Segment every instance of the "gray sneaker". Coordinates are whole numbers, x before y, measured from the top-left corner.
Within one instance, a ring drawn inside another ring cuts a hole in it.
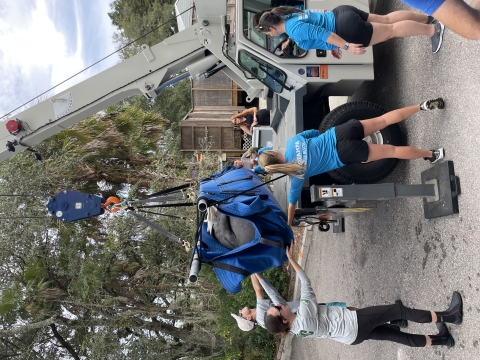
[[[443,38],[444,29],[444,25],[440,22],[438,22],[434,24],[435,29],[435,33],[434,34],[431,38],[432,46],[432,53],[436,53],[440,50]]]
[[[433,24],[436,20],[434,17],[430,16],[429,15],[426,23],[427,24]]]
[[[423,159],[429,161],[433,164],[444,158],[445,154],[445,152],[443,148],[438,148],[440,149],[431,150],[433,155],[431,156],[433,157],[427,157]]]

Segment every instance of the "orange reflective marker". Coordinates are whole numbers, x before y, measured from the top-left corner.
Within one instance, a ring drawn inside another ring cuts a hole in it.
[[[324,79],[328,79],[328,65],[320,65],[320,78]]]

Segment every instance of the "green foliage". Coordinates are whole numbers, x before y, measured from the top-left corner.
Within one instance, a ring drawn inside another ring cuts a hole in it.
[[[110,5],[111,11],[109,15],[113,23],[118,29],[113,39],[117,49],[121,49],[129,43],[148,33],[145,37],[120,51],[120,58],[124,60],[136,54],[143,43],[152,46],[175,34],[178,30],[174,8],[175,0],[114,0]],[[124,102],[136,108],[146,111],[153,110],[161,114],[163,118],[168,120],[173,131],[178,131],[176,126],[191,109],[191,84],[188,78],[164,89],[156,99],[151,103],[143,96],[138,95],[127,100]],[[167,23],[158,29],[154,30],[163,23]]]
[[[4,315],[5,314],[7,313],[15,307],[15,300],[13,292],[10,290],[4,290],[2,293],[2,297],[0,305],[0,314]]]
[[[275,354],[275,338],[265,330],[257,326],[252,331],[248,332],[241,331],[230,314],[238,314],[239,310],[246,306],[252,308],[256,308],[256,296],[251,284],[251,280],[248,278],[242,282],[242,290],[233,296],[222,289],[218,295],[222,306],[219,312],[219,316],[217,320],[217,333],[225,339],[228,346],[224,351],[224,356],[217,359],[273,359]],[[281,295],[286,298],[288,287],[285,273],[280,267],[266,271],[264,275],[278,290]]]
[[[141,109],[144,111],[152,111],[162,115],[161,116],[169,121],[168,128],[175,140],[167,140],[161,142],[165,144],[175,144],[175,146],[167,150],[177,152],[179,148],[179,126],[180,122],[188,113],[192,109],[191,100],[191,84],[189,79],[185,79],[164,89],[153,101],[149,102],[144,96],[138,95],[125,100],[124,103],[134,108]]]
[[[191,84],[188,78],[164,89],[154,101],[153,109],[163,115],[162,116],[170,121],[171,125],[180,123],[180,122],[192,108],[191,103]]]
[[[113,24],[119,29],[113,39],[118,49],[123,47],[128,43],[141,37],[141,39],[131,46],[124,49],[120,52],[120,58],[125,59],[137,53],[141,44],[146,44],[150,46],[154,45],[177,32],[177,26],[174,9],[174,1],[150,0],[152,1],[132,0],[114,0],[110,5],[112,10],[109,14]]]
[[[43,261],[39,259],[36,263],[29,266],[27,268],[24,274],[24,277],[25,281],[32,281],[36,280],[40,278],[44,278],[46,275],[44,268],[44,266]]]

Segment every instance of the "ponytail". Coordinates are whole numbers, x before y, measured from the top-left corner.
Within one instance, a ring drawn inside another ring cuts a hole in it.
[[[304,178],[303,174],[301,173],[305,171],[305,166],[297,164],[291,163],[284,163],[279,161],[277,157],[278,151],[272,150],[264,150],[259,156],[258,160],[259,164],[266,172],[271,173],[280,173],[296,177],[302,179]]]
[[[262,32],[268,32],[271,26],[276,26],[284,21],[284,16],[291,15],[295,13],[303,13],[303,11],[298,9],[294,7],[282,6],[283,7],[278,7],[264,10],[260,13],[255,15],[253,21],[253,26]],[[256,17],[260,14],[262,14],[258,17]]]
[[[289,334],[290,330],[290,328],[289,324],[285,323],[284,324],[284,320],[283,316],[279,315],[280,316],[274,316],[270,314],[265,313],[264,320],[265,327],[270,334],[276,334],[278,333]]]

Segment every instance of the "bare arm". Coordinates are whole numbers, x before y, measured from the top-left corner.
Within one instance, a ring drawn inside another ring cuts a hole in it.
[[[256,274],[255,274],[263,289],[267,294],[267,295],[274,304],[283,303],[281,304],[287,305],[287,303],[278,292],[276,288],[265,278],[260,274],[258,273]]]
[[[239,125],[242,130],[249,135],[252,136],[252,132],[248,126],[243,124]]]
[[[253,112],[253,121],[251,125],[250,129],[253,133],[253,127],[257,125],[258,124],[257,115],[257,110],[259,110],[255,107],[252,108]]]
[[[335,33],[331,33],[329,37],[327,38],[326,42],[336,46],[340,48],[342,50],[347,42],[347,41],[342,38],[336,34]],[[347,50],[346,51],[352,54],[359,55],[364,54],[366,51],[362,44],[349,44],[349,46]]]
[[[254,289],[256,296],[257,299],[264,299],[263,290],[258,278],[257,278],[256,274],[254,274],[250,276],[251,278],[252,285]]]
[[[303,270],[302,268],[293,257],[293,252],[294,242],[292,239],[291,245],[287,247],[287,249],[286,254],[289,261],[292,265],[295,271],[297,272]]]
[[[287,224],[290,226],[292,226],[294,216],[295,212],[295,205],[290,204],[288,205],[287,216]]]

